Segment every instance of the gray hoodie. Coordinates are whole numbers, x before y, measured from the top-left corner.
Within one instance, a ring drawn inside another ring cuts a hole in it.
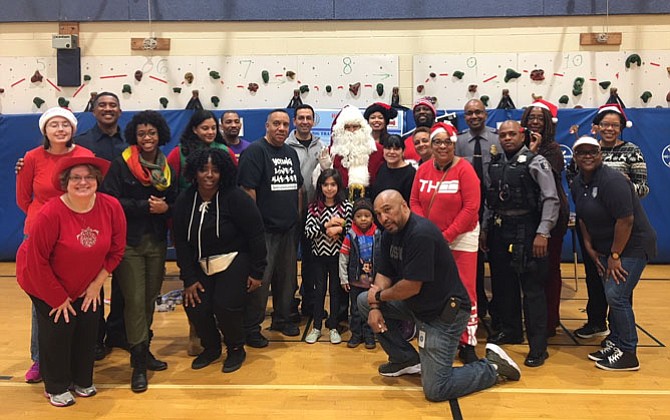
[[[324,147],[318,136],[312,135],[312,140],[308,148],[304,146],[296,139],[296,132],[294,129],[288,137],[285,143],[292,147],[297,152],[300,164],[301,171],[304,181],[303,187],[304,187],[306,196],[302,206],[306,208],[308,204],[314,199],[315,193],[315,185],[311,182],[313,173],[316,167],[319,163],[318,158],[321,151]]]

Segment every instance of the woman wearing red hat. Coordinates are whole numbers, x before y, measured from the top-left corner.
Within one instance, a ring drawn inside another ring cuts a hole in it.
[[[559,209],[559,216],[556,224],[550,233],[548,244],[548,277],[545,288],[545,292],[547,303],[547,337],[555,336],[560,320],[560,300],[562,284],[562,280],[560,267],[563,239],[567,231],[569,215],[569,204],[562,182],[562,174],[565,168],[564,158],[559,145],[555,140],[555,134],[558,108],[553,104],[542,99],[538,99],[525,109],[521,119],[521,125],[530,131],[530,141],[528,146],[530,150],[543,156],[551,164],[560,204]]]
[[[33,221],[29,236],[22,244],[17,253],[17,280],[22,289],[29,295],[36,309],[39,328],[40,368],[45,384],[45,392],[52,405],[60,407],[72,405],[75,401],[70,389],[79,397],[89,397],[97,394],[92,380],[100,305],[99,292],[105,280],[119,263],[123,255],[126,238],[126,222],[122,207],[114,197],[96,192],[110,164],[106,160],[93,157],[69,157],[58,162],[52,177],[53,188],[62,192],[60,196],[47,202]]]
[[[456,129],[450,124],[441,122],[434,125],[431,130],[431,145],[434,157],[420,166],[415,176],[411,194],[410,207],[413,212],[430,220],[440,229],[448,243],[453,255],[462,281],[471,299],[471,314],[467,327],[460,340],[459,358],[465,363],[470,363],[478,360],[474,347],[477,343],[476,334],[477,326],[476,285],[477,256],[479,241],[479,233],[480,181],[472,165],[466,160],[455,156]]]
[[[389,134],[387,130],[388,125],[391,120],[397,117],[397,110],[382,102],[376,102],[366,108],[364,113],[364,117],[368,122],[372,130],[372,135],[376,142],[380,143],[383,145]]]
[[[91,151],[83,147],[74,145],[73,139],[77,126],[77,119],[69,110],[59,107],[53,107],[43,113],[39,120],[39,127],[43,137],[43,144],[27,152],[24,158],[24,166],[18,174],[16,181],[16,198],[18,207],[26,214],[24,229],[24,237],[28,236],[31,225],[46,202],[63,193],[52,185],[51,179],[56,166],[61,160],[71,157],[84,156],[94,156]],[[32,311],[31,340],[30,350],[33,363],[31,367],[26,373],[25,378],[27,383],[36,383],[42,380],[40,373],[37,322],[34,307]]]

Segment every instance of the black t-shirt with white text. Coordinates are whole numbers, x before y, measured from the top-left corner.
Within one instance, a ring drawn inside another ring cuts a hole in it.
[[[383,233],[381,241],[381,257],[378,272],[391,279],[394,284],[400,280],[418,281],[422,282],[422,286],[418,294],[407,299],[406,302],[417,318],[425,322],[430,322],[440,315],[444,306],[449,298],[454,297],[459,299],[464,306],[470,307],[468,295],[460,279],[456,265],[450,250],[440,231],[431,221],[412,213],[403,229],[395,234],[390,234],[387,230]]]

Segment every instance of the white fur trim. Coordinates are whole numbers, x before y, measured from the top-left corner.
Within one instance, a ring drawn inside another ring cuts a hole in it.
[[[369,174],[367,164],[364,166],[354,166],[348,168],[348,173],[349,185],[355,184],[359,184],[365,186],[365,187],[369,186]]]

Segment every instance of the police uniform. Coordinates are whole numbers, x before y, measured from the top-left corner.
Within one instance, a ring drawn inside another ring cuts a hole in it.
[[[522,303],[519,287],[523,293],[525,326],[530,349],[529,357],[539,357],[546,352],[546,324],[547,320],[546,301],[544,290],[547,272],[547,258],[533,258],[533,242],[537,233],[547,237],[558,219],[559,202],[551,166],[543,156],[532,153],[526,146],[522,146],[510,159],[503,152],[492,158],[489,168],[490,183],[486,192],[487,209],[485,215],[484,227],[488,233],[489,259],[491,270],[493,295],[496,303],[496,309],[505,339],[501,343],[521,342],[523,337],[521,314]]]

